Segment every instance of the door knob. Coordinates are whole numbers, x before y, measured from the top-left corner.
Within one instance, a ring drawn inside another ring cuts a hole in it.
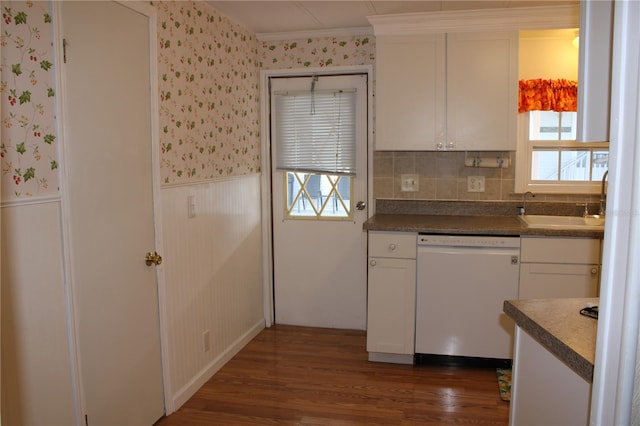
[[[356,204],[356,209],[359,210],[364,210],[366,206],[366,203],[363,201],[358,201]]]
[[[162,256],[158,254],[158,253],[154,251],[155,252],[150,252],[146,253],[145,257],[145,261],[147,266],[151,266],[152,264],[159,265],[162,263]]]

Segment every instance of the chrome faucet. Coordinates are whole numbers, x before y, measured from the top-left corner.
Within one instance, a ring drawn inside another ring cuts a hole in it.
[[[606,206],[606,202],[605,183],[606,178],[607,180],[608,173],[608,169],[603,175],[601,185],[600,201],[599,210],[599,214],[604,217]]]
[[[526,201],[527,195],[531,195],[531,198],[534,198],[535,196],[534,192],[528,191],[523,194],[522,205],[520,208],[520,213],[521,215],[525,215],[526,213]]]

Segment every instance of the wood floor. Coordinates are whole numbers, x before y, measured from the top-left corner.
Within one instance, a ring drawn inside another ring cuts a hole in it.
[[[500,400],[495,369],[464,369],[452,367],[407,366],[368,362],[365,343],[365,332],[285,326],[279,325],[264,330],[216,374],[186,403],[175,413],[160,420],[157,425],[438,425],[454,424],[475,425],[508,425],[509,403]]]

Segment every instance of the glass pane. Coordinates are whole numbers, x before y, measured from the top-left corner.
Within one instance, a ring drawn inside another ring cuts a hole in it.
[[[350,194],[351,178],[347,176],[342,176],[323,174],[314,174],[289,171],[285,173],[286,207],[285,217],[312,218],[320,219],[325,218],[351,218]]]
[[[561,130],[560,135],[560,140],[567,140],[576,141],[576,130],[577,112],[562,112],[560,115],[561,122],[560,125]]]
[[[560,131],[559,127],[560,125],[560,113],[553,111],[530,111],[530,133],[529,140],[558,140]]]
[[[331,210],[333,215],[346,217],[349,216],[351,208],[350,191],[351,181],[351,177],[347,176],[337,176],[337,181],[334,193],[332,195],[332,201]]]
[[[591,157],[591,150],[563,150],[561,153],[561,165],[560,163],[561,171],[561,180],[566,181],[590,181]]]
[[[558,168],[559,150],[535,150],[534,148],[532,155],[531,180],[545,180],[558,181]]]
[[[604,150],[597,150],[592,153],[593,157],[592,162],[592,181],[601,181],[604,174],[608,167],[608,159],[609,155],[608,151]]]

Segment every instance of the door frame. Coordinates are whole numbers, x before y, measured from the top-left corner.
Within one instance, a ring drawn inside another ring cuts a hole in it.
[[[85,403],[80,371],[77,335],[76,304],[71,269],[71,225],[69,221],[70,201],[66,193],[70,183],[66,167],[70,157],[69,146],[66,141],[65,130],[67,122],[64,113],[64,104],[63,94],[66,83],[61,72],[56,74],[56,112],[57,116],[60,164],[61,227],[62,231],[64,274],[64,286],[66,298],[66,315],[73,394],[76,424],[84,424]],[[155,239],[155,251],[162,253],[163,248],[161,188],[159,128],[159,90],[157,56],[157,13],[155,7],[143,2],[112,0],[147,17],[149,33],[149,49],[151,141],[153,206]],[[156,268],[156,282],[158,289],[158,305],[160,346],[165,412],[165,416],[175,411],[170,380],[170,353],[167,338],[168,322],[166,281],[163,266],[159,264]],[[63,39],[64,35],[61,2],[54,2],[53,11],[53,34],[55,58],[58,63],[63,62]]]
[[[274,321],[273,252],[273,236],[271,206],[272,202],[271,157],[270,104],[270,78],[277,77],[304,77],[336,75],[367,74],[367,203],[370,216],[375,212],[375,206],[373,202],[373,125],[373,65],[357,65],[355,66],[340,66],[325,68],[283,69],[275,70],[260,70],[260,111],[261,133],[261,202],[263,263],[263,296],[265,323],[266,327],[272,326]]]

